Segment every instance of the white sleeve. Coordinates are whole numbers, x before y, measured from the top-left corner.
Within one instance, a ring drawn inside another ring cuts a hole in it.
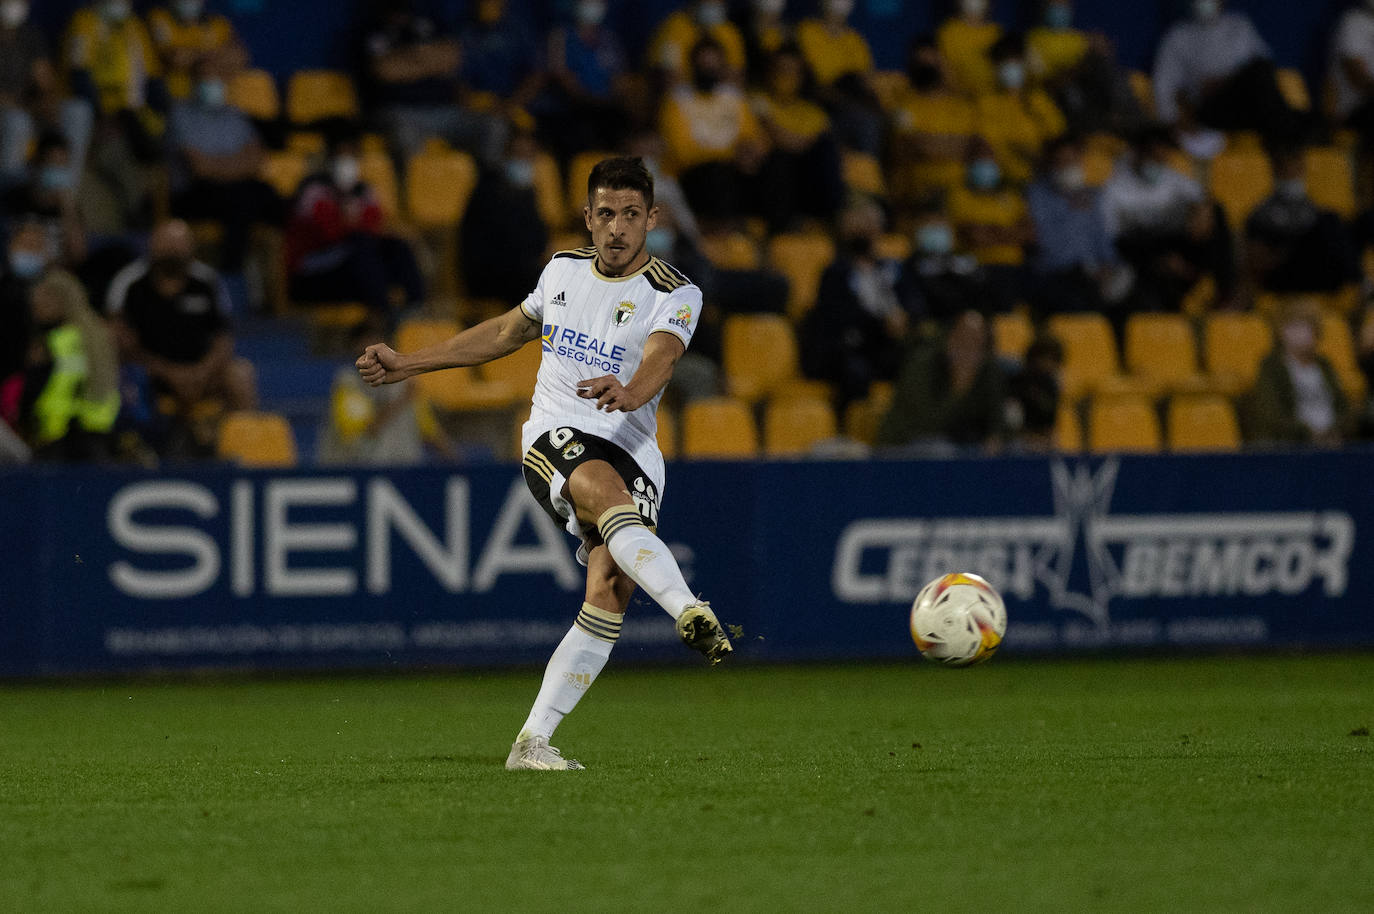
[[[700,289],[692,284],[686,284],[676,289],[666,297],[655,316],[650,329],[650,334],[661,332],[671,333],[681,341],[684,347],[688,347],[697,325],[702,307],[702,297]]]
[[[519,307],[526,316],[534,322],[542,324],[544,315],[545,297],[544,293],[545,285],[545,278],[554,265],[554,261],[550,261],[541,273],[534,290],[520,303]]]

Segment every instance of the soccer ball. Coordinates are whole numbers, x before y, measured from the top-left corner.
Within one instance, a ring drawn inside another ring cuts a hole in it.
[[[985,580],[974,573],[948,573],[931,581],[922,588],[912,605],[910,616],[910,631],[916,646],[926,658],[951,666],[966,666],[980,663],[993,655],[1001,643],[1007,626],[1007,617],[1003,597]]]

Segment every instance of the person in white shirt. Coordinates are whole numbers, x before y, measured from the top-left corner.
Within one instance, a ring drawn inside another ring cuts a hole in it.
[[[551,657],[536,701],[506,760],[507,769],[564,770],[584,767],[548,744],[552,734],[604,666],[620,632],[622,618],[636,586],[640,586],[673,617],[682,640],[714,664],[732,651],[732,644],[710,607],[692,594],[668,546],[656,535],[665,463],[656,441],[656,410],[665,386],[694,334],[702,304],[700,290],[668,263],[648,253],[645,239],[657,220],[652,177],[640,158],[616,157],[600,161],[590,173],[584,218],[593,246],[555,253],[530,295],[517,307],[424,349],[401,355],[384,344],[369,345],[356,363],[362,378],[372,385],[396,382],[423,372],[481,364],[509,354],[537,338],[543,350],[530,418],[522,430],[524,477],[537,501],[555,521],[581,540],[577,559],[587,566],[585,597],[578,618]]]
[[[1164,35],[1156,57],[1153,79],[1157,115],[1161,121],[1188,133],[1204,127],[1222,131],[1255,130],[1271,141],[1304,139],[1313,127],[1309,116],[1289,106],[1279,87],[1271,50],[1246,14],[1227,10],[1224,0],[1191,0],[1189,17],[1174,23]]]
[[[1367,144],[1374,139],[1374,0],[1357,0],[1341,17],[1333,35],[1329,78],[1332,94],[1332,114],[1337,122],[1351,126],[1365,135]]]

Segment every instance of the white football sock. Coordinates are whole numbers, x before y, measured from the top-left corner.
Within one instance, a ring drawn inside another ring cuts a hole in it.
[[[667,545],[645,525],[637,510],[628,504],[608,509],[598,520],[599,532],[618,567],[628,575],[676,621],[686,606],[696,601]]]
[[[565,715],[570,713],[605,665],[620,631],[622,616],[584,603],[576,621],[555,650],[547,665],[541,687],[530,713],[517,739],[521,740],[534,736],[550,737]]]

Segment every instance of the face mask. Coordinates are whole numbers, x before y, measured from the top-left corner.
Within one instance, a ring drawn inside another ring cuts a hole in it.
[[[1023,62],[1016,60],[1009,60],[1000,64],[997,71],[999,84],[1005,89],[1013,91],[1020,90],[1025,85],[1025,68]]]
[[[1304,200],[1307,196],[1306,181],[1301,178],[1282,180],[1276,184],[1276,191],[1279,197],[1291,201]]]
[[[1065,166],[1056,170],[1054,174],[1055,183],[1064,192],[1073,193],[1081,190],[1086,187],[1086,175],[1082,165],[1077,164]]]
[[[675,229],[667,227],[661,227],[649,231],[646,236],[645,246],[647,251],[652,255],[661,257],[670,256],[675,247],[677,240]]]
[[[706,2],[698,5],[695,15],[696,23],[703,28],[713,28],[725,22],[727,18],[727,11],[723,2]]]
[[[720,82],[720,75],[713,73],[707,72],[698,74],[694,77],[693,82],[697,90],[704,93],[712,92]]]
[[[116,24],[125,22],[132,13],[131,4],[126,0],[107,0],[102,9],[103,16],[109,21]]]
[[[507,181],[514,186],[521,188],[527,188],[532,187],[534,180],[534,165],[532,161],[524,159],[511,159],[506,164],[505,168]]]
[[[604,20],[606,12],[606,3],[593,1],[593,2],[579,2],[575,9],[575,17],[578,24],[591,26],[598,25]]]
[[[823,14],[827,17],[843,20],[848,18],[852,12],[854,7],[854,0],[827,0],[823,5]]]
[[[221,107],[226,103],[227,95],[227,89],[225,83],[218,79],[207,79],[198,84],[197,93],[200,102],[207,107]]]
[[[1220,0],[1194,0],[1193,7],[1193,13],[1196,18],[1203,21],[1212,21],[1219,17],[1221,10],[1221,5]]]
[[[915,237],[916,249],[923,254],[937,256],[947,255],[953,251],[954,245],[954,236],[952,228],[947,223],[932,223],[921,226],[917,231]]]
[[[988,7],[988,0],[961,0],[960,9],[963,15],[967,18],[975,18],[980,19],[987,15]]]
[[[968,182],[973,188],[985,191],[995,189],[1001,181],[1000,167],[994,158],[983,158],[975,161],[968,166],[967,173]]]
[[[779,16],[784,12],[786,4],[786,0],[755,0],[754,4],[754,8],[758,13],[769,16]],[[1369,1],[1374,4],[1374,0]]]
[[[1148,160],[1139,165],[1139,173],[1143,181],[1151,185],[1155,185],[1161,182],[1165,175],[1165,166],[1158,162]]]
[[[335,159],[332,169],[332,176],[336,186],[343,190],[350,191],[358,184],[360,177],[360,162],[352,156],[342,156]]]
[[[21,25],[27,20],[29,11],[28,3],[23,0],[8,0],[0,4],[0,22],[4,27],[13,29]]]
[[[47,265],[46,258],[42,254],[24,250],[14,250],[9,253],[9,262],[11,270],[17,277],[23,280],[33,280],[43,273]]]
[[[911,79],[914,88],[920,91],[929,91],[939,86],[941,79],[940,71],[938,66],[926,63],[919,63],[912,68]]]
[[[65,166],[51,165],[42,167],[39,172],[39,184],[42,189],[52,191],[60,191],[70,189],[73,184],[72,171]]]
[[[1046,8],[1045,17],[1045,24],[1049,29],[1061,30],[1071,28],[1073,12],[1072,8],[1066,4],[1053,4]]]
[[[1310,322],[1303,320],[1296,320],[1285,323],[1280,329],[1280,336],[1286,349],[1304,351],[1310,351],[1315,345],[1315,329]]]
[[[183,21],[193,21],[199,19],[203,12],[204,6],[203,0],[177,0],[175,7],[176,15]]]

